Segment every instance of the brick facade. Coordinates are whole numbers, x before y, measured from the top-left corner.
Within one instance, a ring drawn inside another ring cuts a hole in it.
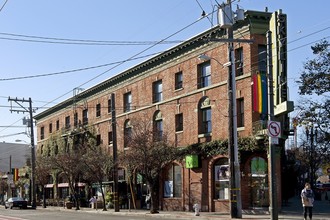
[[[138,117],[148,117],[151,121],[157,110],[161,112],[165,130],[169,134],[169,138],[181,147],[196,143],[202,143],[210,141],[228,138],[228,94],[227,89],[228,69],[219,64],[228,63],[228,49],[226,43],[204,41],[208,36],[222,38],[223,31],[219,28],[215,27],[179,45],[108,80],[80,93],[73,97],[36,116],[38,132],[37,136],[39,153],[44,141],[50,136],[48,125],[52,124],[52,132],[63,132],[66,117],[70,116],[70,130],[74,129],[74,112],[78,113],[78,120],[83,122],[82,113],[84,109],[88,109],[88,125],[94,125],[103,145],[108,146],[111,153],[111,145],[108,141],[108,136],[111,131],[111,115],[108,111],[108,101],[111,97],[111,93],[115,94],[116,103],[117,131],[117,143],[119,152],[124,150],[124,133],[125,121]],[[214,163],[226,155],[219,155],[212,158],[202,158],[202,165],[198,168],[186,169],[185,164],[181,164],[182,186],[182,196],[178,198],[163,198],[163,186],[161,182],[160,195],[160,208],[166,210],[191,210],[194,203],[201,204],[202,211],[229,212],[229,199],[214,199]],[[245,43],[235,44],[235,48],[243,47],[244,63],[243,75],[236,77],[237,99],[244,99],[244,127],[238,127],[238,137],[248,137],[253,136],[253,122],[261,119],[259,115],[252,111],[252,98],[251,77],[258,69],[258,45],[266,45],[265,33],[268,27],[269,13],[260,13],[258,23],[262,25],[262,31],[255,31],[250,28],[248,21],[239,25],[235,31],[235,37],[250,39],[254,39],[254,44]],[[253,207],[251,189],[251,161],[253,157],[259,156],[267,160],[267,150],[256,153],[246,153],[241,162],[242,179],[241,183],[242,203],[244,209]],[[200,121],[199,117],[200,103],[204,98],[208,98],[212,113],[212,132],[206,135],[199,132]],[[197,56],[201,54],[205,54],[210,57],[211,77],[211,85],[204,88],[198,88],[199,65],[204,63]],[[153,104],[153,83],[162,79],[163,100]],[[124,95],[129,92],[132,96],[132,109],[129,113],[124,111]],[[175,115],[181,112],[183,116],[183,131],[175,132]],[[183,73],[183,89],[175,89],[175,75],[178,71]],[[96,104],[101,106],[100,116],[96,117]],[[60,131],[55,130],[57,120],[60,124]],[[280,174],[280,166],[277,166],[277,173]],[[247,12],[247,15],[253,16],[253,12]],[[40,134],[43,126],[44,134]],[[281,176],[277,175],[278,183]]]

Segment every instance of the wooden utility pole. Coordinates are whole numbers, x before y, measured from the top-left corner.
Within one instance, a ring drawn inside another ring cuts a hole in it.
[[[113,188],[114,192],[114,208],[115,212],[119,212],[119,206],[118,187],[118,170],[117,151],[117,141],[116,124],[116,120],[115,101],[115,95],[113,92],[111,95],[111,103],[112,119],[111,117],[112,123],[112,127],[113,155],[114,166],[113,171],[113,179],[114,183]]]
[[[35,176],[36,158],[35,152],[34,137],[33,118],[33,114],[34,110],[32,107],[32,100],[30,97],[27,101],[26,99],[11,98],[9,96],[8,101],[12,102],[13,101],[18,105],[14,109],[12,105],[11,106],[10,112],[25,113],[29,113],[30,119],[28,126],[30,126],[31,154],[31,204],[32,208],[36,208],[36,186],[35,182],[36,180]],[[26,103],[24,102],[29,102],[29,107],[25,107],[22,103]]]

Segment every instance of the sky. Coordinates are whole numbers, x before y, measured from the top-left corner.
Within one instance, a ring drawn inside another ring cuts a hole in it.
[[[27,131],[21,119],[28,114],[10,112],[10,103],[7,98],[32,99],[36,114],[72,96],[75,88],[87,89],[149,58],[157,53],[161,52],[208,29],[217,24],[216,15],[211,16],[217,3],[213,0],[153,0],[125,1],[103,0],[59,0],[55,1],[35,0],[0,0],[0,142],[13,143],[18,139],[29,143],[29,137],[23,133]],[[329,40],[330,32],[329,0],[237,0],[232,3],[233,8],[239,7],[248,10],[264,11],[267,6],[269,13],[282,9],[283,13],[287,14],[288,46],[288,75],[290,100],[298,102],[299,98],[297,94],[298,86],[294,82],[299,78],[299,74],[303,68],[303,62],[312,57],[311,46],[325,37]],[[203,10],[210,16],[203,18],[201,16]],[[28,103],[24,101],[21,105],[28,107]],[[165,41],[159,45],[154,43],[160,41]]]

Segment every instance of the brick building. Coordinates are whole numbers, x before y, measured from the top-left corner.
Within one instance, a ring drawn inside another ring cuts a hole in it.
[[[130,120],[141,113],[152,121],[157,128],[168,133],[170,138],[179,147],[228,139],[228,93],[227,88],[228,68],[221,65],[228,62],[228,44],[218,40],[226,38],[226,31],[216,26],[180,44],[90,88],[76,94],[72,97],[35,116],[37,123],[37,153],[42,153],[43,144],[52,134],[60,132],[67,132],[76,128],[80,125],[93,125],[96,129],[98,142],[111,148],[112,144],[111,115],[111,94],[115,94],[116,106],[117,142],[119,151],[125,151],[125,130],[130,128]],[[253,83],[253,77],[266,70],[266,33],[271,27],[271,16],[275,17],[275,23],[281,22],[285,29],[285,21],[280,19],[281,13],[274,13],[251,11],[245,11],[245,20],[234,25],[234,39],[254,39],[253,43],[235,43],[236,92],[238,137],[254,140],[250,142],[261,146],[247,146],[245,150],[240,150],[241,188],[243,209],[258,207],[265,207],[269,206],[267,148],[261,148],[265,139],[264,130],[268,112],[256,111],[256,101]],[[210,157],[203,157],[198,167],[187,168],[185,163],[173,162],[166,173],[171,175],[164,178],[160,185],[160,208],[164,210],[192,210],[193,204],[197,203],[201,204],[202,211],[219,212],[229,212],[229,195],[228,159],[227,155],[214,155]],[[283,149],[286,137],[283,132],[277,146],[276,163],[276,174],[277,182],[281,183],[280,149]],[[282,56],[280,64],[275,64],[274,79],[280,77],[282,81],[286,79],[286,69],[277,67],[286,63]],[[286,103],[286,88],[279,88],[275,83],[275,90],[284,93],[279,95],[275,93],[275,104]],[[282,122],[284,131],[288,123],[287,113],[277,113],[276,120]],[[197,58],[202,53],[212,58],[204,62]],[[275,34],[273,38],[274,46],[278,39],[284,35]],[[52,190],[58,191],[56,184],[51,184]],[[281,184],[277,184],[277,192],[281,192]],[[281,46],[286,45],[282,40]],[[123,181],[127,178],[122,176]]]

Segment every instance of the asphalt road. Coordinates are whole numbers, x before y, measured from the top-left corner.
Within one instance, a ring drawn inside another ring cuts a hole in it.
[[[0,220],[51,220],[68,219],[73,220],[77,219],[82,220],[92,220],[90,219],[105,220],[111,218],[111,220],[134,220],[151,219],[155,219],[152,217],[149,218],[145,216],[130,216],[124,215],[120,216],[104,214],[100,213],[76,212],[54,211],[50,211],[46,209],[40,209],[36,210],[28,209],[8,209],[0,208]]]

